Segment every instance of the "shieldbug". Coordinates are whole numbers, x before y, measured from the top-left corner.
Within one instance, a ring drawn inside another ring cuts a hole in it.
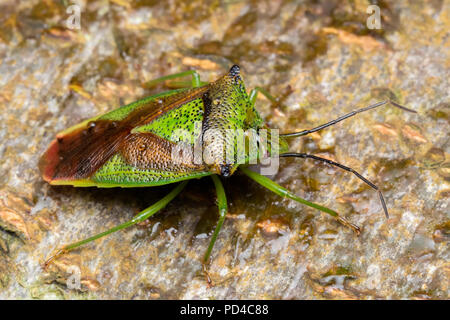
[[[336,162],[310,154],[288,152],[287,138],[301,137],[326,128],[355,115],[388,104],[410,112],[416,112],[391,101],[382,101],[364,108],[358,109],[312,129],[278,135],[271,132],[255,108],[256,97],[259,92],[273,99],[265,90],[258,88],[252,90],[247,94],[238,66],[234,64],[226,75],[211,83],[203,83],[196,71],[188,71],[155,79],[152,84],[180,77],[192,76],[191,87],[163,92],[124,106],[105,114],[89,119],[58,134],[42,157],[39,166],[45,181],[53,185],[71,185],[77,187],[95,186],[100,188],[121,187],[147,187],[178,183],[169,194],[128,221],[111,229],[81,241],[67,245],[46,261],[46,266],[56,257],[87,243],[145,220],[163,208],[180,193],[190,179],[211,176],[216,189],[219,218],[202,261],[205,270],[214,245],[227,213],[227,200],[220,177],[229,177],[238,169],[250,178],[275,193],[329,214],[343,224],[359,234],[360,229],[333,210],[305,200],[292,193],[265,176],[249,169],[248,165],[264,158],[285,157],[309,158],[335,166],[354,174],[378,193],[386,218],[388,213],[384,198],[378,187],[353,169]]]

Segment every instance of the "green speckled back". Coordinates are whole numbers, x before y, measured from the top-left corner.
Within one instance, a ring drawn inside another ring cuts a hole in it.
[[[265,126],[263,121],[250,102],[237,66],[228,73],[214,82],[197,88],[174,90],[151,96],[127,105],[100,116],[89,119],[59,134],[43,158],[42,165],[44,176],[50,183],[83,186],[95,185],[100,187],[117,186],[125,187],[158,185],[215,174],[230,176],[239,165],[257,159],[260,154],[248,152],[249,137],[248,129],[256,133]]]

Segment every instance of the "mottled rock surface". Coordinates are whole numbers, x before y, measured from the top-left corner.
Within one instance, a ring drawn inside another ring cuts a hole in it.
[[[244,298],[307,299],[448,298],[450,277],[449,156],[450,5],[448,1],[379,1],[382,20],[380,30],[369,30],[366,25],[368,1],[194,1],[116,0],[81,1],[81,30],[66,29],[68,1],[4,1],[0,2],[0,225],[0,299],[23,298],[88,298],[155,299],[198,298],[203,299]],[[240,63],[247,88],[262,86],[280,99],[274,105],[261,96],[257,107],[270,125],[286,132],[314,127],[356,108],[388,97],[419,112],[415,115],[387,106],[363,114],[315,134],[291,141],[291,149],[321,155],[351,166],[379,185],[386,197],[391,217],[386,221],[376,193],[351,174],[310,160],[281,160],[281,169],[273,179],[302,197],[333,208],[363,228],[359,237],[326,215],[273,194],[238,174],[225,181],[230,210],[214,251],[210,270],[215,286],[209,289],[202,275],[200,261],[218,217],[211,179],[195,180],[171,205],[147,222],[96,241],[56,260],[45,272],[41,264],[59,246],[97,233],[128,219],[167,193],[170,187],[132,190],[60,187],[51,187],[43,181],[37,168],[37,161],[57,132],[80,121],[165,89],[145,87],[145,83],[156,77],[193,68],[198,69],[204,80],[213,80],[235,63]],[[77,275],[81,275],[81,288],[72,289]]]

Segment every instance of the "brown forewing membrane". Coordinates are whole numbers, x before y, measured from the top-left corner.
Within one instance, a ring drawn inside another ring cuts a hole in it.
[[[57,136],[40,160],[39,166],[45,180],[49,182],[53,180],[72,180],[88,178],[93,174],[117,152],[121,150],[125,151],[131,149],[125,144],[130,143],[136,143],[136,135],[143,135],[138,133],[134,134],[130,132],[135,127],[149,123],[163,114],[203,95],[208,89],[209,85],[193,89],[174,95],[153,100],[132,112],[124,119],[119,121],[105,120],[98,120],[90,122],[86,126],[65,134]],[[151,146],[156,148],[161,147],[156,153],[166,150],[165,145],[167,141],[156,135],[145,135],[145,139],[152,139]]]

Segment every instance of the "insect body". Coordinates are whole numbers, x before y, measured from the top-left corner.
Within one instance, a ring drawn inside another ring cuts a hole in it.
[[[256,133],[256,145],[260,146],[269,140],[270,133],[264,138],[257,135],[268,128],[254,107],[258,92],[268,95],[263,89],[256,88],[247,94],[238,66],[234,65],[226,75],[213,82],[206,84],[201,82],[197,73],[193,71],[163,77],[152,82],[156,83],[181,76],[192,75],[192,84],[190,88],[174,90],[148,97],[105,114],[87,120],[58,134],[42,157],[39,164],[44,180],[53,185],[70,185],[78,187],[147,187],[175,183],[179,183],[168,195],[136,216],[130,221],[90,238],[65,246],[46,262],[46,265],[57,256],[96,239],[144,220],[166,206],[185,186],[190,179],[211,176],[215,186],[219,209],[219,219],[203,261],[204,265],[208,262],[212,249],[225,218],[227,207],[226,197],[220,178],[232,175],[238,168],[249,177],[279,195],[289,198],[327,213],[359,234],[359,228],[338,215],[335,211],[307,201],[295,195],[266,177],[248,169],[246,165],[268,153],[288,157],[310,158],[330,164],[351,172],[378,191],[386,216],[387,211],[383,196],[375,185],[352,169],[332,161],[312,155],[300,153],[287,153],[286,138],[302,136],[325,128],[360,112],[375,108],[389,102],[384,101],[350,113],[316,128],[309,130],[281,135],[275,146],[271,144],[264,149],[256,148],[256,153],[249,153],[246,147],[250,140],[248,132]],[[180,144],[191,150],[200,147],[200,157],[184,157]],[[229,137],[228,132],[242,132],[243,146]],[[391,102],[394,106],[411,111],[395,103]]]

